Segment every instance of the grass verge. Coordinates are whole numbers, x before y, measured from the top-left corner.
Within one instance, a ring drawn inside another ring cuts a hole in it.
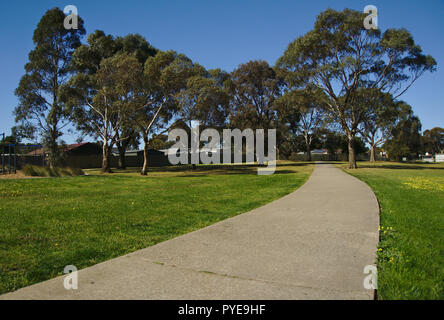
[[[345,169],[347,165],[340,165],[345,171],[367,183],[374,191],[381,205],[380,243],[378,250],[378,298],[383,299],[444,299],[444,164],[409,164],[387,163],[358,163],[359,169],[353,170]]]

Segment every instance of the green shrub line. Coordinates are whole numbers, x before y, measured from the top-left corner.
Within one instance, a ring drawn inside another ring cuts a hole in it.
[[[40,166],[30,165],[28,164],[23,167],[22,172],[25,176],[40,177],[56,177],[79,176],[84,175],[84,171],[82,169],[74,167],[67,167],[53,168]]]

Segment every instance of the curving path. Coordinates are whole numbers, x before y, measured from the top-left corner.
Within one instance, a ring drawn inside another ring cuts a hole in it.
[[[79,271],[79,290],[65,290],[63,286],[64,277],[59,277],[1,296],[0,299],[373,299],[373,291],[363,288],[364,266],[374,263],[378,237],[379,209],[376,197],[367,185],[329,164],[318,163],[310,179],[296,191],[267,205],[182,236]]]

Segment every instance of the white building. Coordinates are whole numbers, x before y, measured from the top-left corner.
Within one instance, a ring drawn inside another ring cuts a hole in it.
[[[436,154],[435,157],[435,161],[438,162],[444,162],[444,154]]]

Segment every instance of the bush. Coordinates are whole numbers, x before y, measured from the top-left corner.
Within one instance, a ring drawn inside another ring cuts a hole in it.
[[[25,176],[39,176],[39,172],[36,171],[34,166],[28,164],[23,167],[22,171]]]
[[[81,168],[73,167],[68,167],[68,170],[70,170],[72,176],[78,176],[83,175],[85,174],[83,170]]]
[[[71,167],[57,168],[53,169],[49,167],[36,166],[30,165],[25,165],[22,170],[22,172],[25,176],[29,176],[52,177],[56,177],[77,176],[84,175],[83,169]]]

